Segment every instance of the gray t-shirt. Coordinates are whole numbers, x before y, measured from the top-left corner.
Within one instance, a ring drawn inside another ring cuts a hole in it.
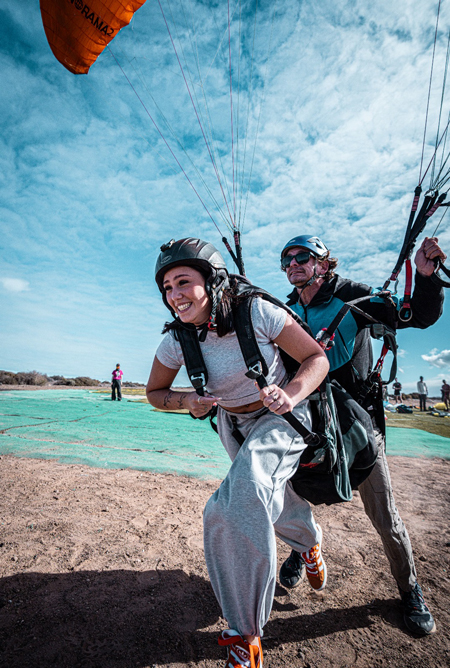
[[[204,342],[199,342],[208,372],[208,382],[206,388],[209,394],[220,398],[219,404],[225,408],[242,406],[259,400],[259,391],[252,380],[244,376],[247,370],[236,334],[233,332],[219,338],[214,331],[209,331]],[[287,375],[277,346],[273,341],[281,332],[286,322],[287,314],[284,310],[260,298],[254,298],[252,305],[251,317],[257,341],[268,367],[267,382],[279,385]],[[156,357],[162,364],[171,369],[179,369],[184,365],[184,361],[180,344],[174,337],[173,332],[167,332],[156,352]]]

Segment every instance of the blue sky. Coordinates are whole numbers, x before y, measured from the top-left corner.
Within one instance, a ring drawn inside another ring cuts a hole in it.
[[[49,374],[84,375],[108,380],[116,361],[121,363],[126,379],[145,383],[167,314],[153,280],[153,268],[160,245],[173,237],[202,236],[225,251],[210,215],[224,234],[227,209],[157,1],[148,0],[92,67],[87,76],[73,76],[56,61],[47,44],[37,2],[26,0],[0,8],[1,227],[0,306],[2,314],[0,368],[16,371],[36,369]],[[206,136],[213,126],[215,154],[228,206],[240,221],[247,277],[283,298],[290,288],[279,268],[279,250],[291,236],[305,232],[320,235],[340,260],[340,274],[379,287],[395,265],[419,172],[437,6],[432,0],[310,2],[261,0],[255,20],[255,2],[231,3],[231,37],[228,43],[227,3],[192,0],[171,4],[160,0],[191,90],[195,92]],[[399,378],[408,391],[422,374],[434,393],[450,373],[449,304],[434,328],[399,332]],[[441,8],[424,164],[430,160],[436,131],[450,15],[447,2]],[[200,202],[148,115],[154,119],[200,195]],[[438,234],[443,248],[450,255],[450,227],[444,218]],[[116,62],[116,58],[146,106],[145,110]],[[229,49],[234,93],[230,96]],[[223,211],[219,214],[205,184]],[[204,90],[211,121],[206,121]],[[430,220],[429,234],[440,220]],[[230,99],[234,112],[231,133]]]

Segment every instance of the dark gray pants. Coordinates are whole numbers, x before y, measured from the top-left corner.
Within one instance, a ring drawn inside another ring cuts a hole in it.
[[[385,553],[389,561],[392,574],[401,590],[406,591],[412,590],[417,578],[412,549],[408,533],[395,504],[388,465],[385,453],[385,440],[380,431],[375,431],[379,449],[377,461],[374,468],[369,476],[358,488],[364,505],[365,511],[381,538]]]
[[[119,380],[114,379],[112,382],[112,393],[111,398],[112,400],[116,400],[116,391],[117,393],[117,399],[120,400],[122,399],[121,386],[121,381]]]

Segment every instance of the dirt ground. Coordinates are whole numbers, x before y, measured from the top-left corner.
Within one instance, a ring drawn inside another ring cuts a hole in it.
[[[226,627],[209,583],[202,550],[202,507],[219,483],[129,470],[105,470],[2,455],[0,465],[0,665],[6,668],[51,667],[112,668],[189,667],[218,668],[224,665],[224,650],[217,645],[217,636]],[[450,548],[449,461],[390,457],[390,465],[397,502],[412,539],[420,581],[437,625],[437,633],[422,639],[411,636],[404,627],[396,590],[379,540],[364,513],[360,499],[334,507],[317,506],[315,513],[324,531],[324,551],[329,577],[327,589],[318,595],[305,583],[290,592],[278,586],[264,641],[265,668],[291,668],[367,667],[438,668],[450,665]],[[290,551],[279,542],[279,565]]]

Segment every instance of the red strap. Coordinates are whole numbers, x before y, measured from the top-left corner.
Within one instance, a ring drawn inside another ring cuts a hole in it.
[[[412,269],[411,260],[409,259],[405,261],[406,278],[405,283],[404,304],[410,306],[409,301],[411,296],[412,288]]]
[[[405,290],[404,294],[403,303],[399,313],[399,318],[404,322],[408,322],[412,317],[412,311],[410,301],[412,289],[412,269],[411,260],[407,259],[405,263],[406,276],[405,283]]]
[[[384,361],[386,356],[389,350],[387,346],[383,344],[382,350],[379,358],[375,366],[374,371],[376,371],[380,376]]]

